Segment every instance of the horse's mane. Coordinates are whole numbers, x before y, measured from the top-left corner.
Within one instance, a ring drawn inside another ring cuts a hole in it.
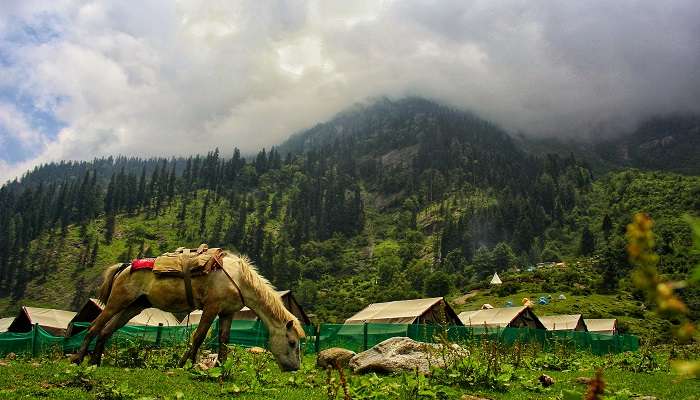
[[[234,254],[228,251],[224,253],[224,264],[228,260],[235,262],[240,266],[240,277],[245,285],[252,289],[260,301],[260,305],[265,308],[274,318],[283,321],[287,321],[292,320],[295,331],[299,337],[304,337],[305,333],[299,321],[292,313],[287,310],[275,289],[269,281],[258,273],[257,269],[252,262],[247,256]]]

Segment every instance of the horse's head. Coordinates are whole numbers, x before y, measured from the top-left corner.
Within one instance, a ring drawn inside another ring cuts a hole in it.
[[[280,367],[284,371],[295,371],[299,369],[301,364],[300,345],[300,340],[304,335],[303,330],[298,322],[295,318],[294,320],[290,320],[280,329],[276,329],[270,332],[269,343],[269,347],[276,359]]]

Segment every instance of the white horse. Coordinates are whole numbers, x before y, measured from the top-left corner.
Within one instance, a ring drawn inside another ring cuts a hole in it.
[[[304,337],[304,330],[296,317],[287,310],[280,298],[266,279],[259,275],[252,263],[245,257],[226,252],[223,258],[223,268],[191,278],[193,307],[204,311],[190,346],[180,361],[180,367],[189,359],[195,362],[197,353],[213,321],[218,315],[220,324],[219,341],[219,359],[223,361],[226,357],[231,323],[234,313],[246,306],[256,312],[269,331],[269,348],[275,357],[281,369],[285,371],[298,370],[301,362],[300,351],[300,339]],[[110,267],[104,272],[104,280],[100,288],[100,299],[107,305],[91,325],[79,350],[73,357],[73,362],[80,363],[85,356],[91,341],[97,336],[97,342],[90,361],[99,365],[106,341],[113,333],[146,308],[153,307],[172,312],[193,312],[187,300],[184,279],[177,277],[156,276],[151,270],[145,269],[131,271],[131,267],[121,268],[121,263]]]

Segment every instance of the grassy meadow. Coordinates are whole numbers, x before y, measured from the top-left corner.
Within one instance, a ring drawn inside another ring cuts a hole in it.
[[[304,400],[327,399],[460,399],[467,394],[492,399],[581,399],[588,386],[580,381],[585,378],[593,378],[600,368],[605,386],[605,395],[600,399],[633,399],[640,396],[653,396],[659,399],[700,399],[700,379],[683,379],[670,368],[670,358],[696,358],[697,349],[643,349],[639,352],[602,356],[595,356],[561,347],[545,354],[533,346],[506,348],[494,343],[467,346],[471,355],[425,377],[410,373],[391,375],[355,375],[349,370],[324,371],[315,368],[315,356],[306,356],[299,372],[281,373],[270,354],[251,354],[240,347],[233,347],[228,362],[219,367],[204,369],[199,366],[180,369],[173,366],[182,349],[151,349],[138,346],[108,350],[102,367],[74,366],[58,355],[34,359],[7,359],[0,361],[0,399],[35,398],[70,399],[215,399],[226,398]],[[542,373],[552,377],[555,383],[545,389],[537,380]]]

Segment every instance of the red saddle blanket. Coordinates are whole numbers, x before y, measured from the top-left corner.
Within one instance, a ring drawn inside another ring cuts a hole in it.
[[[145,269],[153,269],[155,260],[155,258],[145,258],[143,259],[136,259],[132,260],[131,265],[131,270],[132,272],[136,270]]]

